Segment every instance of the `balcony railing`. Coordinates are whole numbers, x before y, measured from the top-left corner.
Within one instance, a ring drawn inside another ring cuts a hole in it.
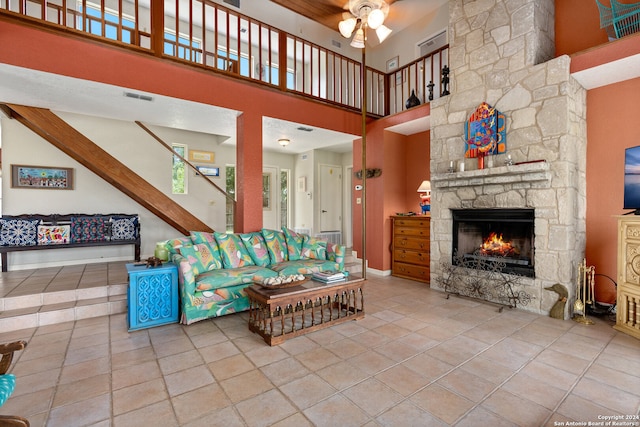
[[[280,89],[353,110],[361,110],[361,63],[207,0],[168,1],[106,0],[95,2],[84,0],[0,0],[0,13],[17,14],[46,23],[50,26],[62,27],[127,46],[135,46],[156,56],[169,58]],[[442,94],[441,70],[448,62],[448,47],[444,47],[390,73],[385,73],[366,67],[367,110],[370,115],[383,116],[403,111],[406,100],[413,90],[423,103],[429,99],[431,81],[433,99],[438,98]]]

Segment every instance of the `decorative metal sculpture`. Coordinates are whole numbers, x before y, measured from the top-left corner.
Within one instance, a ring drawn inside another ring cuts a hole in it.
[[[450,94],[449,89],[449,75],[450,71],[449,66],[445,65],[442,70],[442,83],[443,89],[441,95],[445,96]]]
[[[433,90],[435,85],[434,84],[431,80],[427,86],[429,94],[428,97],[429,101],[433,100],[434,99],[434,95]]]
[[[521,285],[522,276],[503,273],[506,263],[497,258],[480,255],[471,257],[456,254],[453,258],[454,263],[441,263],[443,274],[436,280],[449,296],[450,294],[478,299],[508,307],[514,308],[518,305],[527,306],[534,297],[522,290],[517,290]],[[505,307],[500,307],[500,312]]]

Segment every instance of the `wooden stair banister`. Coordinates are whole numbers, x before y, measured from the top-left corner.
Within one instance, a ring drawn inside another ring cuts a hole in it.
[[[11,104],[5,104],[11,111],[11,116],[28,128],[125,194],[168,224],[183,234],[188,235],[191,230],[206,231],[213,231],[212,229],[180,205],[137,174],[48,109]]]

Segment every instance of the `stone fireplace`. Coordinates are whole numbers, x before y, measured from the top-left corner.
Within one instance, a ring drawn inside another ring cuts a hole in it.
[[[431,174],[432,191],[431,214],[431,286],[437,288],[447,263],[453,262],[453,215],[459,209],[525,209],[534,211],[532,271],[519,285],[534,299],[522,309],[546,314],[558,295],[543,289],[559,282],[567,287],[573,300],[577,268],[584,257],[586,201],[585,177],[586,161],[586,91],[569,74],[570,59],[565,56],[554,58],[554,0],[451,0],[449,26],[451,95],[431,101]],[[464,123],[481,102],[486,102],[506,115],[506,153],[485,159],[485,169],[479,169],[477,159],[464,159]],[[465,162],[464,172],[448,172],[451,163]],[[514,164],[506,165],[506,155],[511,155]]]

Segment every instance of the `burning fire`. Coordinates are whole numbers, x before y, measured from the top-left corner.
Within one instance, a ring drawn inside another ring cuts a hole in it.
[[[513,246],[511,242],[504,242],[502,234],[498,235],[496,232],[491,232],[489,236],[483,243],[479,251],[484,255],[496,256],[509,257],[513,257],[518,255],[519,253],[518,249]]]

